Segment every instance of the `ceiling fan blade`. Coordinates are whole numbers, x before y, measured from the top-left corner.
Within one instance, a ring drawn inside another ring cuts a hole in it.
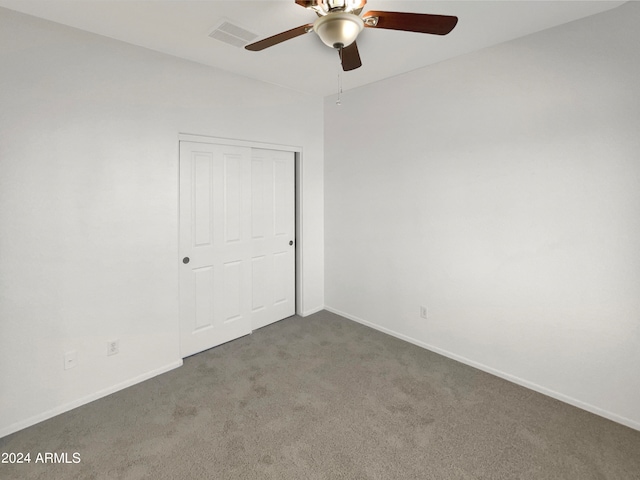
[[[308,8],[316,4],[317,2],[314,0],[295,0],[295,3],[305,8]]]
[[[361,16],[365,22],[365,27],[398,30],[440,35],[447,35],[456,25],[459,19],[454,16],[398,12],[374,11],[370,11]]]
[[[356,42],[353,42],[352,44],[339,50],[343,71],[348,71],[353,70],[359,68],[362,64]]]
[[[313,24],[307,24],[295,28],[272,36],[245,46],[245,49],[252,51],[259,51],[307,33],[313,30]]]

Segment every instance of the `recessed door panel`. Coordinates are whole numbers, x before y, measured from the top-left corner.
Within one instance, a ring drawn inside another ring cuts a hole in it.
[[[212,218],[211,214],[212,202],[212,154],[206,153],[194,153],[192,170],[193,174],[192,182],[194,186],[193,205],[193,223],[194,235],[193,235],[195,246],[209,245],[211,242],[211,228]]]
[[[279,305],[288,300],[289,293],[288,276],[290,273],[288,252],[280,252],[273,255],[273,283],[274,293],[273,297],[274,305]]]
[[[268,273],[266,257],[264,256],[260,256],[252,258],[252,313],[265,308],[267,297],[267,293],[269,283],[268,280]]]
[[[242,261],[226,262],[223,268],[223,292],[224,312],[223,316],[225,324],[234,321],[241,319],[243,310],[242,305]]]
[[[212,327],[213,323],[213,301],[214,269],[210,266],[193,270],[193,274],[195,279],[195,320],[194,331]]]
[[[231,155],[225,154],[224,157],[224,220],[225,242],[238,242],[241,238],[241,225],[242,215],[250,215],[250,212],[243,212],[242,209],[242,182],[250,179],[242,179],[242,159],[237,155]]]
[[[252,180],[252,238],[257,239],[264,238],[267,227],[266,223],[267,217],[266,213],[267,201],[267,189],[263,182],[264,174],[264,165],[263,158],[252,158],[251,176]]]
[[[293,192],[287,187],[293,179],[293,173],[288,161],[281,159],[275,159],[273,163],[273,174],[274,196],[273,202],[274,216],[274,232],[276,236],[291,236],[291,232],[293,215],[293,203],[291,199]]]

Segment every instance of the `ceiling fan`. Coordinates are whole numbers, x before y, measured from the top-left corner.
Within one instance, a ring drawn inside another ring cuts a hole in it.
[[[248,51],[259,51],[310,32],[314,30],[325,44],[339,51],[342,67],[344,71],[354,70],[362,65],[356,42],[357,37],[364,27],[407,31],[440,35],[447,35],[456,25],[459,18],[452,16],[399,12],[377,11],[369,11],[360,17],[361,12],[367,0],[295,0],[296,4],[314,11],[319,17],[316,21],[272,36],[245,46]]]

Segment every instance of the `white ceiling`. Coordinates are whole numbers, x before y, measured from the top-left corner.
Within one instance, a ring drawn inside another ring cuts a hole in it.
[[[134,44],[310,94],[325,96],[336,93],[341,70],[337,52],[324,45],[313,32],[259,52],[251,52],[208,38],[208,34],[223,18],[265,37],[314,21],[316,14],[295,4],[293,0],[234,1],[204,0],[0,0],[1,6]],[[624,1],[480,1],[369,0],[363,11],[382,10],[454,15],[459,17],[458,25],[448,36],[440,36],[366,28],[357,39],[363,66],[357,70],[342,73],[342,83],[345,90],[393,76],[450,58],[617,7]]]

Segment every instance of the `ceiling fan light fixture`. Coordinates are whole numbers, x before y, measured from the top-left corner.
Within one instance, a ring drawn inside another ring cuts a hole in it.
[[[314,10],[320,17],[336,11],[358,14],[361,12],[367,0],[302,0],[295,2],[307,8]]]
[[[349,13],[338,12],[334,13],[330,13],[317,19],[314,24],[313,28],[323,42],[330,47],[335,48],[343,48],[352,44],[364,27],[364,22],[359,16]]]

